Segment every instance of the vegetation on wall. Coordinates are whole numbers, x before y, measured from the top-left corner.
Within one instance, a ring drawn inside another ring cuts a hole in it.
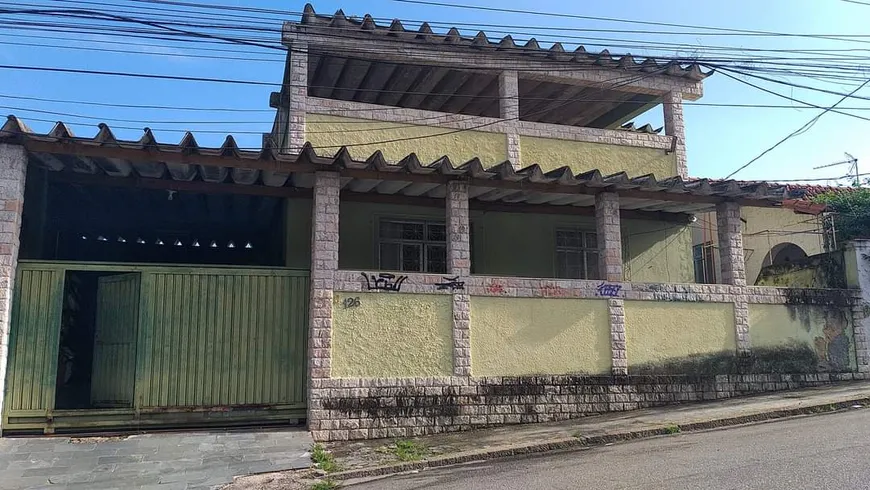
[[[815,197],[814,202],[826,204],[834,214],[835,230],[838,244],[850,239],[863,238],[870,238],[870,188],[853,188],[849,192],[837,191],[826,192]]]

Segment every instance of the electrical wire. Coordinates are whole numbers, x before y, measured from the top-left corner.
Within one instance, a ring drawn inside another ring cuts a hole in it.
[[[849,94],[843,97],[834,104],[817,115],[797,130],[788,135],[767,149],[762,152],[757,156],[725,177],[727,179],[744,169],[774,149],[793,137],[803,133],[808,130],[823,116],[832,110],[838,105],[850,97],[870,83],[870,78],[860,86],[855,89]]]

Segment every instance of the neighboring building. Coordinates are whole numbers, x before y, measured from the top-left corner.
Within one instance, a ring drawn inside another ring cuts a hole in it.
[[[859,294],[854,290],[800,291],[747,286],[741,216],[748,208],[779,209],[786,197],[780,185],[687,179],[681,100],[701,97],[703,74],[697,67],[551,48],[460,35],[376,25],[371,18],[318,17],[308,5],[301,23],[286,23],[282,37],[289,51],[283,89],[271,97],[277,118],[260,151],[241,150],[230,136],[220,148],[202,148],[189,133],[177,144],[158,143],[147,129],[138,141],[119,140],[104,123],[94,137],[76,137],[63,122],[47,133],[36,133],[12,115],[0,130],[0,430],[40,432],[286,423],[305,419],[317,440],[410,436],[494,425],[543,421],[864,377],[870,366]],[[716,212],[719,285],[693,284],[690,222],[706,212]],[[665,134],[622,126],[639,112],[664,102]],[[850,268],[853,287],[870,276],[861,263]]]
[[[826,192],[842,192],[849,188],[811,185],[790,184],[783,186],[784,205],[780,208],[744,208],[741,217],[744,226],[743,235],[747,282],[755,285],[762,268],[771,265],[782,265],[828,251],[826,247],[833,248],[835,236],[824,224],[830,221],[828,215],[824,214],[824,206],[812,203],[811,198]],[[698,215],[692,230],[695,283],[718,283],[717,266],[718,262],[717,225],[714,213],[706,213]],[[826,232],[829,236],[826,243]]]

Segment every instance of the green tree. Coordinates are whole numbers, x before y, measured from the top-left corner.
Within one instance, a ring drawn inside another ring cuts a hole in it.
[[[870,188],[844,188],[843,190],[831,191],[816,196],[812,201],[826,204],[830,211],[834,212],[834,218],[835,230],[838,243],[855,238],[870,238]]]

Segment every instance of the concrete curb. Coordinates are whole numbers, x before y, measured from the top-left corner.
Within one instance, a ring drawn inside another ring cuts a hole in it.
[[[646,429],[618,431],[610,433],[586,437],[561,437],[531,444],[498,446],[477,450],[460,452],[419,461],[401,463],[336,472],[329,475],[331,479],[340,481],[376,477],[412,471],[494,459],[553,451],[602,445],[617,442],[674,434],[680,432],[692,432],[798,416],[833,412],[852,407],[854,404],[870,405],[870,397],[864,396],[846,400],[764,412],[760,412],[683,424],[666,424]]]

